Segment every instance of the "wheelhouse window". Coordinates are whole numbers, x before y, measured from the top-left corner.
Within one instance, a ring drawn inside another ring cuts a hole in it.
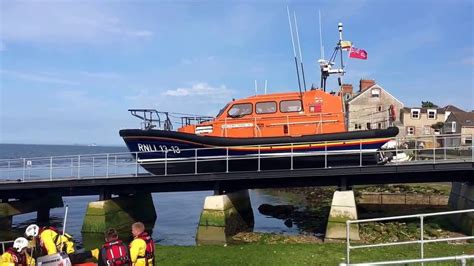
[[[229,105],[230,104],[226,104],[219,112],[216,117],[218,117],[222,115]]]
[[[228,116],[236,118],[237,117],[240,117],[251,114],[253,110],[252,111],[252,107],[253,107],[251,103],[245,103],[243,104],[234,104],[228,112]]]
[[[260,102],[256,104],[256,113],[259,114],[268,114],[275,113],[277,110],[277,103],[275,102]]]
[[[436,110],[428,110],[428,119],[436,119]]]
[[[411,112],[411,118],[414,119],[419,119],[420,117],[420,109],[412,109]]]
[[[284,113],[291,112],[298,112],[302,111],[302,105],[301,100],[286,100],[280,102],[280,111]]]

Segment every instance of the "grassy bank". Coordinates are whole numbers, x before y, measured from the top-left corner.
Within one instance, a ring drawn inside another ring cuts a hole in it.
[[[158,246],[156,251],[157,265],[337,265],[345,260],[345,244],[276,244],[272,245],[266,244],[246,244],[244,245],[216,246]],[[351,253],[351,263],[403,259],[411,259],[419,257],[419,245],[407,245],[403,246],[356,250]],[[466,254],[474,255],[474,244],[470,244],[456,245],[444,243],[425,244],[425,257],[431,257],[450,256]],[[454,263],[447,264],[442,265],[458,265]]]

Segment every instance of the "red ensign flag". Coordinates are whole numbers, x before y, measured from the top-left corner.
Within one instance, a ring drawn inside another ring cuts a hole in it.
[[[368,55],[366,51],[365,50],[353,47],[350,48],[349,56],[350,58],[354,58],[366,60],[368,57]]]

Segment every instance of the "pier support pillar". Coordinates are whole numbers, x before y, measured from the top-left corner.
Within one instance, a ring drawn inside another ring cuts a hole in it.
[[[355,193],[351,190],[347,191],[335,191],[333,197],[327,226],[326,230],[325,241],[331,241],[346,240],[346,220],[352,220],[357,219],[357,211],[354,194]],[[359,233],[359,226],[356,224],[352,224],[350,230],[350,240],[360,240]]]
[[[201,214],[196,236],[196,243],[199,245],[216,245],[225,244],[231,242],[234,235],[240,232],[249,231],[253,231],[254,222],[254,218],[249,195],[248,190],[241,190],[243,191],[234,192],[222,195],[207,196],[205,200],[203,210]]]
[[[128,239],[130,236],[131,225],[138,221],[142,222],[147,226],[147,230],[150,234],[157,217],[151,194],[149,193],[133,195],[124,195],[109,199],[89,203],[87,208],[82,227],[83,240],[85,249],[97,247],[104,240],[104,232],[110,228],[115,228],[122,239]]]
[[[448,204],[453,210],[474,209],[474,183],[465,183],[453,182]],[[467,213],[452,215],[450,215],[453,223],[467,235],[474,235],[474,213]]]
[[[63,205],[62,197],[59,196],[49,195],[35,199],[31,199],[9,200],[11,201],[3,200],[0,204],[0,227],[5,228],[9,228],[6,226],[11,226],[12,216],[17,215],[23,214],[36,211],[38,216],[36,217],[38,218],[36,222],[40,225],[49,223],[49,210],[52,208],[62,207]]]

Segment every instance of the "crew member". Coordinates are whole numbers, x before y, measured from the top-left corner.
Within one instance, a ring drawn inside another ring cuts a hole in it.
[[[131,265],[130,256],[128,248],[123,242],[119,239],[117,231],[114,229],[110,229],[105,232],[105,240],[106,242],[99,251],[98,266],[118,266],[120,265],[127,266]]]
[[[1,257],[0,262],[0,266],[35,266],[35,260],[28,254],[27,249],[29,243],[27,239],[23,237],[20,237],[15,240],[12,248],[7,249],[7,250]]]
[[[70,259],[73,264],[84,262],[87,258],[98,257],[98,249],[90,251],[86,251],[83,253],[75,253],[74,243],[72,237],[68,234],[59,232],[56,228],[49,226],[41,228],[35,224],[31,224],[26,228],[25,232],[25,236],[32,241],[33,241],[35,246],[39,246],[41,250],[40,254],[44,256],[45,255],[50,255],[55,254],[59,252],[63,252],[67,253]]]
[[[133,223],[131,228],[134,239],[130,244],[130,256],[132,265],[137,266],[149,266],[154,265],[154,255],[155,245],[152,238],[145,232],[145,228],[144,224],[140,222]]]

